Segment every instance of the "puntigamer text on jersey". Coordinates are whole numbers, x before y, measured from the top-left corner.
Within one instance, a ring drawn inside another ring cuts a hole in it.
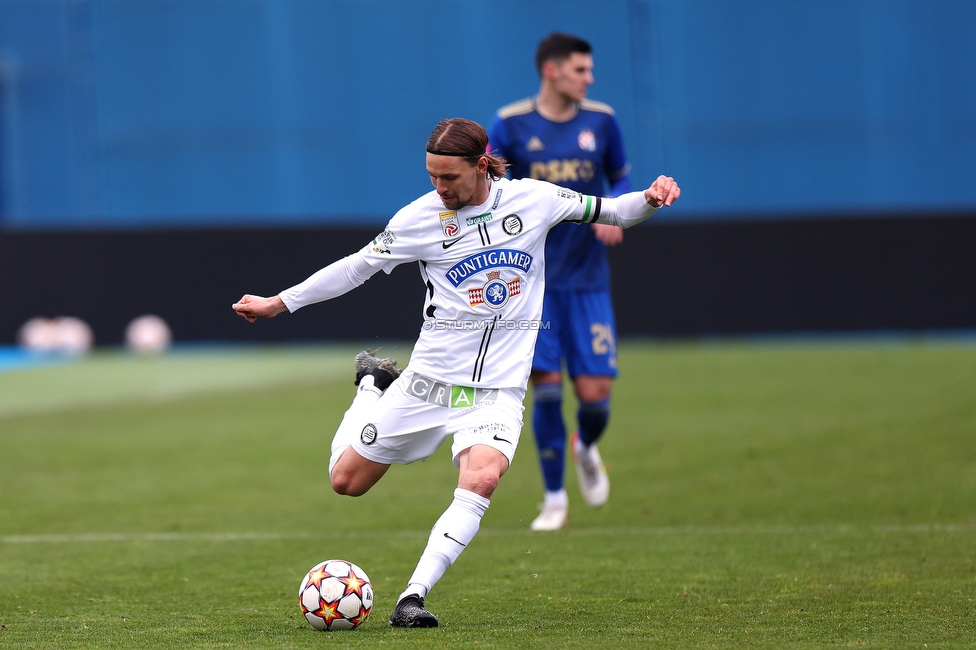
[[[528,272],[533,259],[531,255],[523,251],[512,249],[498,249],[476,253],[460,261],[449,269],[445,276],[456,288],[474,273],[491,268],[501,268],[505,267],[519,269],[524,273]]]

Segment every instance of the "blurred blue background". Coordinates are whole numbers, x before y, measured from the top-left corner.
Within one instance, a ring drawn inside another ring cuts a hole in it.
[[[971,0],[616,0],[555,2],[532,0],[394,2],[381,0],[0,0],[0,229],[42,229],[384,224],[394,211],[430,188],[423,164],[423,144],[438,119],[462,115],[487,125],[498,106],[535,93],[539,84],[532,57],[538,40],[554,28],[580,34],[594,45],[596,83],[589,96],[615,106],[638,185],[665,171],[679,179],[685,192],[680,205],[660,218],[717,220],[972,210],[976,203],[976,3]]]

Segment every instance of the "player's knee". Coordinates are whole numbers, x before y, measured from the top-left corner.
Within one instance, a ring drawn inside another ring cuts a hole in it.
[[[554,385],[561,390],[562,374],[559,372],[539,371],[533,370],[530,375],[530,379],[533,386],[536,390],[547,385]]]
[[[483,497],[490,499],[499,482],[499,477],[498,473],[490,471],[481,471],[466,474],[463,478],[459,487],[475,493]]]
[[[370,486],[364,484],[358,480],[356,475],[352,473],[343,471],[337,467],[333,471],[330,478],[333,490],[338,494],[346,496],[360,496],[366,493]]]
[[[579,377],[575,382],[574,387],[577,398],[580,402],[591,403],[601,402],[610,398],[612,391],[612,386],[613,380],[609,377]]]

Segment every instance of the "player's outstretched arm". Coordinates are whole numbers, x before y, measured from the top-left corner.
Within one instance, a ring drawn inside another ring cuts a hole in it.
[[[364,256],[364,252],[360,251],[339,260],[318,271],[304,281],[271,297],[245,295],[231,307],[241,316],[250,322],[254,322],[259,317],[270,318],[285,311],[293,312],[305,306],[337,297],[361,285],[382,267],[372,266]]]
[[[232,309],[249,322],[255,322],[258,317],[271,318],[288,309],[283,302],[278,296],[264,297],[246,294],[238,302],[233,304]]]
[[[659,208],[663,206],[670,206],[673,202],[679,198],[681,192],[679,187],[673,177],[661,175],[644,191],[645,201],[654,208]]]
[[[644,192],[637,191],[624,194],[616,198],[603,199],[601,208],[598,204],[597,221],[601,223],[611,224],[625,228],[635,226],[653,215],[659,208],[672,205],[679,197],[681,192],[679,187],[673,178],[661,175]]]

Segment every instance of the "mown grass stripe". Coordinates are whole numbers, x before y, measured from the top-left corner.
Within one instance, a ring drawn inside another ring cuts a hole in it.
[[[827,534],[835,535],[880,533],[885,534],[969,533],[976,533],[976,524],[920,524],[916,525],[861,526],[847,525],[825,526],[812,525],[790,526],[729,526],[627,527],[604,527],[564,530],[560,534],[576,537],[616,535],[654,536],[713,535],[772,535]],[[421,537],[429,535],[428,530],[399,530],[322,533],[296,532],[285,533],[267,532],[135,533],[13,535],[0,536],[0,543],[13,544],[97,543],[104,542],[157,541],[273,541],[295,539],[342,539],[404,537]],[[499,529],[482,529],[478,535],[486,537],[516,537],[539,538],[539,534],[528,531]]]

